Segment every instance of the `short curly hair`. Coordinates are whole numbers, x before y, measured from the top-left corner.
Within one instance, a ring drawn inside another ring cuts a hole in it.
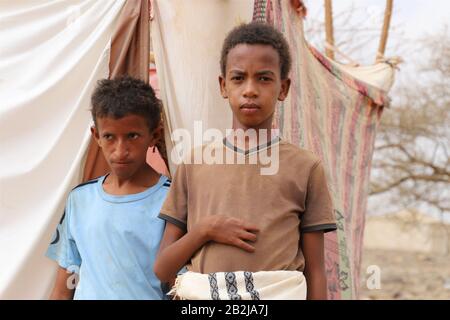
[[[144,81],[127,76],[122,76],[114,79],[102,79],[97,82],[97,86],[92,94],[91,101],[92,108],[91,110],[93,121],[97,126],[97,118],[107,117],[111,117],[115,119],[119,119],[128,115],[139,115],[145,118],[151,133],[159,124],[161,120],[161,105],[160,100],[156,98],[154,90],[147,84]]]
[[[278,52],[280,60],[280,73],[282,80],[287,78],[291,68],[291,57],[288,44],[282,33],[266,23],[256,22],[252,22],[250,23],[240,25],[231,30],[225,39],[222,47],[220,63],[222,76],[225,76],[226,70],[227,57],[230,50],[240,44],[248,44],[252,45],[255,44],[270,45]]]

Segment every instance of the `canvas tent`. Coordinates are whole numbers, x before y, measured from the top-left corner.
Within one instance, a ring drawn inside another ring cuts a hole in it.
[[[304,38],[301,20],[287,1],[262,1],[242,0],[210,1],[156,0],[152,2],[153,16],[150,29],[148,1],[137,0],[99,1],[93,0],[33,1],[0,3],[0,147],[1,153],[0,182],[0,298],[45,298],[52,284],[56,265],[43,256],[62,213],[66,194],[79,182],[104,173],[105,165],[97,148],[90,140],[89,96],[97,79],[127,73],[148,81],[149,29],[155,56],[161,98],[164,104],[165,138],[170,170],[176,170],[171,158],[174,142],[170,134],[180,127],[194,134],[194,120],[202,121],[203,129],[216,128],[223,130],[231,123],[231,115],[226,102],[219,94],[217,78],[220,47],[227,31],[239,23],[261,18],[280,29],[289,40],[294,60],[292,89],[288,98],[280,107],[275,119],[285,138],[293,143],[311,150],[321,157],[325,164],[339,223],[339,230],[327,236],[326,259],[330,298],[355,298],[358,275],[370,163],[377,124],[382,110],[388,103],[386,86],[375,87],[370,80],[359,78],[332,62],[308,45]],[[393,80],[393,68],[378,64],[372,67],[379,82],[385,84]]]
[[[96,149],[91,147],[88,153],[90,137],[90,95],[98,79],[125,73],[148,80],[148,2],[137,0],[98,1],[94,0],[34,0],[30,1],[1,1],[0,6],[0,164],[0,299],[29,299],[45,298],[48,294],[55,275],[56,265],[43,256],[62,214],[66,196],[71,189],[83,180],[83,171],[95,172],[90,167],[84,170],[86,159],[97,158]]]
[[[188,129],[194,136],[194,122],[202,120],[203,129],[218,128],[223,131],[231,121],[231,114],[226,102],[220,95],[217,81],[220,47],[227,31],[239,23],[259,19],[272,24],[284,33],[290,45],[294,63],[291,90],[287,100],[279,108],[276,117],[277,126],[281,129],[284,138],[295,144],[311,150],[321,157],[325,164],[339,224],[339,231],[327,235],[326,252],[327,272],[330,298],[336,299],[343,298],[349,299],[357,297],[358,274],[371,160],[376,129],[383,108],[388,105],[387,93],[394,80],[394,69],[392,63],[380,62],[371,66],[355,67],[345,66],[326,58],[305,41],[302,21],[287,1],[235,1],[211,2],[207,0],[199,0],[194,3],[174,0],[154,1],[154,19],[152,23],[152,38],[162,98],[166,113],[168,133],[180,128]],[[166,143],[170,151],[175,143],[166,135]]]

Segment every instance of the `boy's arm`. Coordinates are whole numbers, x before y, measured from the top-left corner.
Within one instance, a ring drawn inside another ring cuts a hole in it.
[[[327,300],[327,284],[325,271],[324,254],[324,231],[317,231],[315,232],[303,232],[301,242],[302,250],[305,260],[305,268],[304,272],[307,283],[307,300]]]
[[[201,235],[191,232],[188,238],[186,232],[172,223],[166,222],[165,230],[161,242],[159,251],[154,266],[155,275],[159,278],[161,282],[173,284],[175,278],[178,272],[185,264],[191,256],[202,244]]]
[[[73,299],[75,289],[69,289],[68,284],[69,277],[73,276],[73,273],[67,272],[67,270],[61,267],[59,267],[57,274],[56,281],[54,287],[50,296],[50,300],[69,300]]]
[[[249,252],[253,252],[256,248],[245,241],[256,241],[256,237],[255,233],[259,230],[254,226],[246,223],[239,219],[220,216],[211,216],[205,218],[187,233],[177,226],[167,221],[166,226],[156,261],[155,260],[154,271],[157,277],[164,283],[172,283],[176,277],[178,272],[205,243],[212,241],[235,246]]]

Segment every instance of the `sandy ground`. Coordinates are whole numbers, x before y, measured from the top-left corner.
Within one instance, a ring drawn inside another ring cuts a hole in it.
[[[401,300],[422,299],[450,299],[450,255],[446,256],[433,256],[429,254],[391,250],[369,249],[365,249],[363,253],[363,257],[361,273],[361,282],[360,299],[397,299]],[[367,268],[369,265],[377,265],[380,269],[380,282],[381,288],[369,290],[366,283],[372,272],[366,274]]]

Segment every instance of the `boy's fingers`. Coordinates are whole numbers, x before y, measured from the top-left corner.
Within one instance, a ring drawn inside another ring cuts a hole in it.
[[[235,246],[240,248],[248,252],[254,252],[255,250],[255,248],[251,245],[240,239],[237,239],[234,244]]]
[[[254,225],[249,224],[245,224],[244,226],[244,230],[245,229],[250,232],[259,232],[259,228]]]
[[[244,231],[244,232],[241,233],[240,236],[241,239],[249,241],[254,242],[257,240],[257,236],[253,233]]]

